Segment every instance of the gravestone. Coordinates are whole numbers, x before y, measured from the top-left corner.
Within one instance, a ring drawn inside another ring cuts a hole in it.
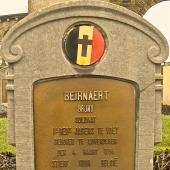
[[[152,160],[154,143],[161,142],[161,96],[162,86],[161,63],[165,61],[168,55],[168,47],[167,42],[161,33],[150,24],[138,15],[122,7],[105,2],[87,0],[85,1],[71,1],[58,4],[30,15],[15,25],[4,38],[2,43],[1,52],[2,57],[9,63],[8,76],[7,74],[8,83],[7,87],[8,91],[9,139],[10,144],[16,145],[17,153],[17,170],[51,170],[55,169],[59,170],[63,169],[68,170],[81,170],[85,169],[90,170],[125,170],[153,170]]]

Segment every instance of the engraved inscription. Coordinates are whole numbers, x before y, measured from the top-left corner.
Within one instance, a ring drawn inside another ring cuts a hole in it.
[[[75,123],[95,123],[96,121],[96,117],[75,117]]]
[[[57,134],[62,135],[67,135],[71,133],[71,128],[53,128],[53,135]]]
[[[107,135],[108,134],[118,134],[118,129],[120,128],[117,127],[113,127],[115,128],[106,128]]]
[[[93,113],[94,109],[94,105],[83,105],[79,104],[77,108],[77,112],[82,113]]]
[[[52,160],[52,166],[53,168],[62,167],[68,167],[69,161],[63,160],[64,161],[56,160]]]
[[[93,135],[94,133],[94,128],[76,128],[75,131],[76,129],[75,134],[76,135]]]
[[[118,165],[118,158],[113,158],[115,159],[107,160],[101,160],[101,167],[117,167]]]
[[[57,156],[66,156],[66,150],[64,149],[61,149],[57,150]]]
[[[47,82],[43,81],[34,86],[34,108],[35,142],[35,160],[36,170],[44,170],[44,168],[50,170],[72,170],[76,169],[91,170],[117,170],[119,169],[134,170],[135,161],[134,157],[135,149],[135,89],[133,85],[129,83],[117,80],[91,77],[92,78],[74,78],[57,80],[53,79]],[[126,159],[124,159],[124,155],[126,155]]]
[[[64,94],[64,100],[67,101],[94,101],[107,100],[108,98],[108,93],[110,92],[106,91],[99,91],[95,90],[97,91],[65,91]]]
[[[115,138],[111,139],[88,139],[88,145],[113,145],[117,144],[117,139]]]
[[[97,155],[98,150],[96,149],[84,149],[83,151],[83,155]]]
[[[74,145],[74,141],[75,143],[74,139],[55,139],[54,141],[54,145]]]
[[[80,145],[84,145],[85,144],[85,140],[83,139],[78,139],[78,144]]]
[[[90,167],[91,165],[90,164],[90,160],[79,160],[79,167]]]
[[[112,148],[108,148],[103,150],[105,156],[106,155],[114,155],[115,152],[114,151]]]

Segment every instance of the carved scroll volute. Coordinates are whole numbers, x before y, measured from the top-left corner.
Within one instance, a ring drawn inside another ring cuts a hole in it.
[[[164,62],[167,58],[168,55],[164,54],[161,53],[165,51],[160,47],[158,46],[151,46],[148,50],[148,57],[150,60],[151,61],[156,64],[160,64]],[[168,46],[167,47],[168,49]]]
[[[158,46],[155,45],[151,46],[148,50],[148,54],[147,52],[148,57],[150,60],[151,61],[156,64],[160,64],[164,62],[168,57],[167,53],[168,49],[168,44],[166,43],[163,44],[165,45],[158,44],[161,46],[156,45]]]
[[[0,54],[5,61],[9,63],[14,63],[18,61],[22,58],[23,54],[23,50],[21,46],[19,44],[15,45],[6,44],[2,44],[2,47],[1,48],[5,49],[1,51],[0,49]]]

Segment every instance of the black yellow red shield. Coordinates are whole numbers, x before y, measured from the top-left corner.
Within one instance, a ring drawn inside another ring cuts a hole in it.
[[[75,26],[68,31],[67,35],[64,40],[64,48],[69,61],[75,64],[82,66],[86,66],[94,64],[100,60],[104,53],[105,49],[105,42],[103,34],[101,32],[96,26],[92,25],[78,25],[76,26]]]

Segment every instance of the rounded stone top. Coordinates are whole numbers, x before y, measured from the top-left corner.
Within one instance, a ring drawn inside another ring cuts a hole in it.
[[[113,4],[105,1],[93,0],[77,0],[73,1],[66,1],[38,11],[29,15],[15,25],[6,35],[3,40],[2,45],[0,52],[2,56],[6,61],[10,63],[14,63],[20,60],[23,56],[23,50],[20,44],[16,44],[15,41],[22,35],[26,32],[40,25],[56,20],[73,17],[92,17],[103,18],[111,20],[115,20],[133,27],[147,35],[157,43],[157,46],[153,46],[148,49],[148,58],[154,63],[162,63],[167,59],[168,55],[168,45],[166,40],[159,30],[158,30],[143,18],[131,11],[118,5]]]
[[[138,14],[142,16],[144,15],[149,8],[158,3],[162,1],[160,0],[97,0],[100,1],[104,1],[119,5],[125,7],[130,10],[133,11]],[[50,6],[54,5],[54,4],[66,1],[70,1],[68,0],[45,0],[47,1],[41,0],[30,0],[29,3],[29,9],[31,13],[47,7]]]

